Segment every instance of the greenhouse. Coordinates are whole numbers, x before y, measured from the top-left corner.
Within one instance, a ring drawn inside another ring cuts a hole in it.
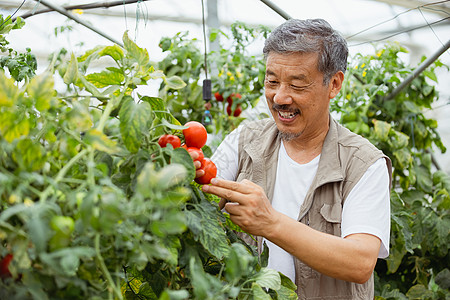
[[[450,1],[350,0],[335,1],[238,0],[4,0],[0,2],[0,299],[8,299],[375,299],[450,299],[450,154],[450,50]]]

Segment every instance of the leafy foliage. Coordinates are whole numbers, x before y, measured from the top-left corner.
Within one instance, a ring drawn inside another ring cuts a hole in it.
[[[366,137],[393,160],[393,188],[391,196],[391,245],[389,258],[378,263],[376,269],[378,276],[377,289],[378,299],[443,299],[450,296],[448,284],[442,278],[449,272],[448,267],[450,261],[449,246],[450,220],[449,216],[450,202],[450,177],[445,173],[435,169],[432,163],[432,146],[443,152],[446,151],[437,131],[437,121],[425,117],[424,110],[432,108],[432,103],[438,99],[437,91],[429,82],[438,81],[434,71],[436,67],[445,67],[439,61],[414,79],[412,83],[397,95],[389,96],[393,89],[415,70],[400,59],[400,54],[408,51],[395,43],[379,49],[374,55],[357,55],[350,66],[342,93],[332,104],[333,110],[340,112],[342,123],[350,129]]]
[[[212,82],[212,97],[210,110],[214,123],[210,132],[224,136],[239,125],[244,118],[240,116],[236,117],[227,112],[227,108],[234,112],[238,105],[244,110],[257,104],[263,92],[265,68],[264,61],[259,55],[251,55],[248,50],[249,46],[258,40],[267,36],[269,29],[265,27],[251,28],[240,22],[232,24],[230,35],[220,31],[214,30],[211,34],[211,41],[219,40],[220,36],[230,43],[225,49],[223,45],[220,51],[208,53],[208,73]],[[202,96],[202,86],[201,79],[204,74],[205,64],[200,42],[195,39],[189,39],[188,32],[180,32],[171,38],[167,37],[163,38],[159,44],[163,51],[168,53],[167,57],[157,64],[159,69],[163,70],[165,74],[179,76],[187,83],[186,87],[176,90],[166,90],[164,82],[161,86],[162,96],[167,102],[168,107],[175,117],[181,121],[194,120],[201,122],[205,109],[205,102]],[[233,97],[232,106],[226,101],[221,102],[214,98],[214,93],[220,93],[224,99],[238,93],[243,97]]]
[[[124,49],[117,46],[98,46],[79,57],[59,55],[55,56],[49,69],[58,72],[38,74],[19,88],[17,80],[0,71],[0,237],[0,257],[13,253],[13,259],[9,267],[12,277],[0,278],[0,298],[17,299],[202,299],[265,299],[271,295],[279,299],[296,299],[295,286],[281,274],[265,268],[252,249],[244,244],[227,225],[227,219],[219,209],[215,197],[204,194],[193,181],[195,172],[191,157],[184,148],[159,147],[157,140],[164,131],[179,134],[184,128],[166,107],[163,99],[135,93],[137,87],[155,79],[162,80],[168,89],[181,89],[185,84],[180,77],[168,75],[152,66],[147,50],[139,47],[124,33]],[[106,58],[112,63],[103,70],[91,70],[90,63]],[[68,92],[56,92],[55,76],[61,76]]]
[[[9,43],[6,39],[5,35],[9,33],[11,30],[15,30],[19,29],[23,27],[25,23],[20,17],[13,23],[10,18],[4,19],[2,15],[0,15],[0,24],[3,24],[0,28],[0,51],[8,54],[0,56],[0,69],[8,69],[9,72],[14,79],[19,82],[25,79],[27,80],[35,75],[35,71],[37,70],[37,62],[35,56],[31,53],[31,49],[29,48],[26,49],[26,53],[18,53],[15,49],[8,47]]]

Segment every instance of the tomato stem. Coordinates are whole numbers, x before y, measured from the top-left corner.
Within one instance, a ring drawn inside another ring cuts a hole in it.
[[[95,250],[98,262],[99,262],[101,270],[106,279],[114,293],[118,299],[123,299],[123,297],[120,291],[114,283],[110,273],[107,268],[100,251],[100,235],[98,232],[95,236]]]

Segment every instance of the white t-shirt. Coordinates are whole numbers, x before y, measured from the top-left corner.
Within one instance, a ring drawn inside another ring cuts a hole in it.
[[[370,167],[349,194],[343,206],[341,228],[341,237],[343,238],[351,234],[360,233],[371,234],[378,237],[382,242],[378,257],[383,259],[389,255],[390,219],[389,176],[385,161],[382,157]],[[272,202],[273,208],[297,221],[301,205],[317,171],[320,159],[320,155],[305,164],[299,164],[289,157],[282,142],[280,149],[278,159],[277,174]],[[238,174],[238,143],[241,126],[226,137],[214,154],[212,158],[218,169],[218,177],[229,180],[235,180]],[[276,270],[287,276],[293,281],[295,280],[295,269],[292,255],[269,241],[265,240],[269,248],[269,263],[268,267]]]

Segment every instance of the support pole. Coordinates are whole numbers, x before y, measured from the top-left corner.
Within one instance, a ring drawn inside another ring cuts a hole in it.
[[[293,18],[283,10],[280,8],[270,0],[261,0],[261,1],[277,13],[282,17],[287,20]]]
[[[80,24],[95,32],[100,35],[123,48],[124,47],[122,43],[116,40],[105,33],[95,28],[86,22],[69,12],[63,8],[48,2],[47,0],[35,0],[50,8],[55,11],[59,12],[60,13]]]
[[[134,4],[138,2],[139,1],[150,1],[148,0],[116,0],[118,1],[108,2],[100,2],[87,4],[83,4],[64,6],[60,8],[62,8],[66,10],[83,9],[84,10],[100,8],[108,8],[117,6],[121,5]],[[25,19],[32,16],[53,11],[53,9],[43,9],[41,10],[28,12],[20,16],[23,19]]]
[[[407,78],[390,93],[385,99],[385,100],[389,100],[393,98],[398,94],[407,86],[421,73],[435,61],[441,55],[450,48],[450,39],[446,44],[441,47],[437,52],[428,58]]]

